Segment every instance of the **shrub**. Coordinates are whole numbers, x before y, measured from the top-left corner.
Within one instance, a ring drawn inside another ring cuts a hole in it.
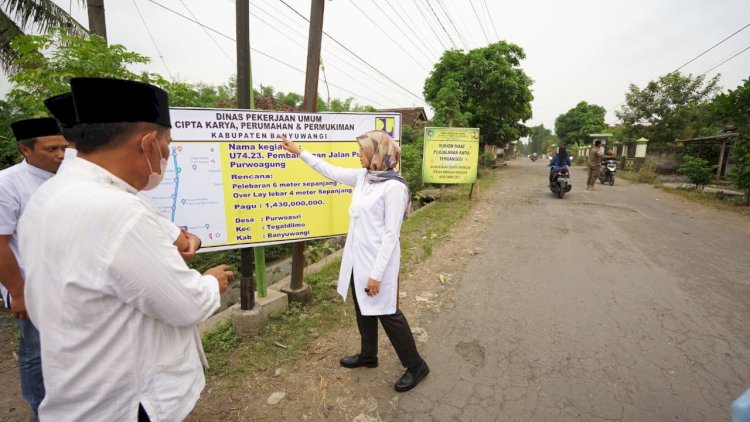
[[[706,184],[712,180],[713,176],[712,166],[709,166],[708,161],[697,157],[693,157],[689,155],[685,155],[683,158],[682,163],[679,169],[679,172],[687,177],[689,181],[695,185],[696,189],[703,190]]]
[[[406,180],[410,193],[414,196],[422,187],[422,144],[420,143],[402,144],[401,171],[402,177]]]
[[[496,155],[492,153],[486,152],[481,155],[479,161],[482,166],[486,168],[496,164]]]

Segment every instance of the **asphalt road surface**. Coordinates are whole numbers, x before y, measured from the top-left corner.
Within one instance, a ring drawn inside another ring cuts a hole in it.
[[[464,271],[456,276],[455,307],[437,315],[429,325],[430,341],[421,347],[433,371],[419,387],[400,398],[394,420],[527,421],[730,421],[730,404],[745,390],[750,372],[750,218],[695,204],[647,185],[633,184],[618,179],[613,187],[598,184],[592,193],[585,190],[585,171],[581,167],[572,169],[573,191],[562,199],[554,198],[546,187],[547,163],[519,158],[500,171],[503,181],[482,195],[491,199],[487,228],[475,241],[484,252],[471,258]]]

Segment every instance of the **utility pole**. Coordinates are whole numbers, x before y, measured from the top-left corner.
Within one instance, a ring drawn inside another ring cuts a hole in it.
[[[99,35],[107,41],[105,15],[104,0],[88,0],[87,5],[89,24],[89,31],[93,34]]]
[[[303,112],[317,112],[318,79],[319,75],[320,57],[325,0],[312,0],[311,5],[307,62],[304,99],[303,108]],[[304,289],[303,283],[304,255],[305,242],[299,242],[294,244],[293,249],[293,256],[290,289],[295,291]]]
[[[236,37],[237,67],[237,103],[239,109],[249,109],[251,105],[252,94],[251,79],[249,27],[249,0],[236,0]],[[252,248],[242,248],[241,253],[241,277],[240,282],[241,310],[252,310],[255,305],[255,280],[253,276],[253,259]]]

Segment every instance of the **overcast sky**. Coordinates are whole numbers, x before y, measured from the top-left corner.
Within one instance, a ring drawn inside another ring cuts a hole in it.
[[[324,36],[322,57],[332,98],[354,97],[356,103],[385,107],[406,107],[425,105],[421,99],[423,82],[445,48],[473,49],[501,39],[519,45],[528,55],[521,65],[534,82],[533,118],[526,124],[554,128],[554,119],[583,100],[610,109],[620,105],[631,82],[640,86],[681,66],[715,44],[750,23],[750,0],[545,0],[507,1],[483,0],[330,0],[325,3],[324,31],[392,80],[392,83],[345,51],[329,38]],[[229,0],[105,0],[109,41],[152,58],[149,70],[187,82],[223,83],[236,72],[234,41],[209,30],[212,38],[198,25],[163,8],[158,3],[188,17],[192,15],[203,24],[234,39],[235,33],[235,1]],[[304,72],[306,57],[308,24],[279,0],[251,0],[251,47],[288,64],[284,64],[252,51],[253,86],[269,85],[280,91],[304,92]],[[686,73],[701,74],[750,45],[750,26],[682,69]],[[721,86],[733,89],[750,75],[750,50],[746,51],[705,75],[722,74]],[[71,13],[87,26],[86,12],[75,0],[53,0]],[[283,0],[306,17],[310,15],[310,0]],[[5,77],[0,83],[0,93],[6,93],[9,84]],[[613,109],[605,116],[609,123],[617,122]],[[319,92],[326,99],[326,87],[321,81]],[[136,4],[146,23],[139,17]]]

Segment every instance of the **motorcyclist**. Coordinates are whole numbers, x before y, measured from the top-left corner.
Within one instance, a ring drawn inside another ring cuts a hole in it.
[[[552,157],[549,164],[551,168],[549,178],[549,182],[550,186],[552,185],[553,177],[559,170],[566,169],[571,165],[571,158],[568,154],[563,144],[561,144],[559,148],[557,153]]]

